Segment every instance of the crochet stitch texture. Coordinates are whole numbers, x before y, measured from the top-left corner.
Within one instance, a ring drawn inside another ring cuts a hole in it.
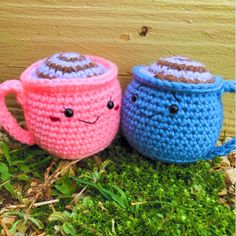
[[[30,145],[37,144],[50,153],[56,156],[66,159],[81,159],[105,149],[112,141],[118,130],[120,118],[121,89],[117,77],[117,68],[115,64],[103,58],[91,56],[84,56],[87,61],[91,61],[96,65],[101,65],[97,70],[103,72],[86,78],[64,77],[56,78],[50,75],[50,78],[38,78],[36,74],[38,68],[42,68],[45,59],[35,63],[25,70],[21,76],[21,80],[6,81],[0,85],[0,106],[3,111],[0,115],[0,124],[17,140]],[[21,129],[15,119],[8,111],[3,98],[10,93],[16,93],[18,100],[23,107],[26,123],[28,130]],[[71,54],[60,54],[67,58],[71,58]]]
[[[36,73],[36,78],[58,79],[67,78],[86,78],[99,75],[104,73],[105,69],[101,64],[97,64],[94,62],[88,57],[83,56],[78,53],[70,52],[72,53],[57,53],[53,55],[47,59],[37,68]]]
[[[235,81],[225,81],[219,77],[206,76],[186,77],[187,82],[182,79],[188,72],[180,73],[181,68],[176,68],[177,73],[182,75],[177,78],[176,74],[168,74],[175,77],[175,81],[167,78],[158,78],[155,71],[150,71],[150,67],[144,66],[135,66],[133,70],[134,78],[128,86],[123,98],[122,111],[122,130],[129,143],[139,152],[152,159],[170,163],[189,163],[197,161],[201,159],[207,160],[219,155],[226,155],[235,148],[235,138],[220,147],[215,147],[216,142],[222,129],[223,115],[223,110],[221,97],[224,92],[235,92]],[[204,71],[196,73],[206,73],[204,68]],[[168,73],[172,73],[170,69]],[[204,82],[200,83],[201,79]],[[196,79],[197,83],[193,80]],[[159,69],[162,69],[160,65]]]

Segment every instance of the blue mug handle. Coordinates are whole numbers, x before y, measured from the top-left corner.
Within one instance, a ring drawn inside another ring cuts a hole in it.
[[[236,137],[233,138],[225,143],[223,145],[214,147],[209,153],[208,156],[209,159],[218,156],[223,156],[227,155],[232,151],[236,149]],[[223,89],[222,93],[227,92],[235,93],[236,91],[236,82],[232,80],[232,81],[223,80]]]
[[[227,82],[227,80],[223,80],[223,92],[228,92],[235,93],[236,91],[236,81],[232,80],[228,80]]]

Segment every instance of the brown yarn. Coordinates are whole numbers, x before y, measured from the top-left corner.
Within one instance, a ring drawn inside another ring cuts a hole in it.
[[[83,78],[86,77],[86,78],[99,75],[103,73],[105,69],[101,67],[94,62],[89,57],[75,53],[57,53],[43,61],[41,66],[40,67],[36,69],[36,76],[40,78],[50,79],[59,78],[70,78],[75,77],[75,78],[79,77]]]
[[[157,65],[164,66],[166,66],[172,69],[175,69],[181,71],[185,70],[188,71],[197,72],[204,73],[202,72],[207,72],[206,68],[205,68],[201,66],[197,66],[181,64],[174,63],[162,60],[158,60],[157,63]]]
[[[81,61],[85,59],[85,56],[81,55],[78,59],[78,57],[73,57],[69,58],[65,56],[62,54],[60,54],[57,58],[67,62],[70,62]]]
[[[157,78],[161,80],[167,80],[173,82],[178,82],[189,83],[198,84],[202,84],[206,83],[204,84],[213,83],[214,81],[214,79],[212,78],[206,81],[202,81],[197,79],[193,80],[190,80],[183,77],[178,78],[172,75],[164,75],[163,71],[162,73],[158,73],[154,76]]]
[[[50,61],[46,61],[46,65],[49,67],[54,69],[58,71],[62,71],[62,73],[67,73],[76,72],[87,69],[92,68],[97,66],[96,64],[92,62],[88,64],[83,66],[82,68],[82,66],[70,67],[64,67],[60,65],[54,64],[56,63],[51,63]],[[46,78],[50,79],[51,77],[49,75],[42,73],[38,73],[40,72],[36,71],[37,76],[41,78]],[[94,74],[90,76],[94,76],[97,74]]]

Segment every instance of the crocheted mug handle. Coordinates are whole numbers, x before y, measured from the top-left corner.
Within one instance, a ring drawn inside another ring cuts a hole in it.
[[[21,142],[26,144],[31,145],[35,144],[35,142],[32,134],[28,131],[20,127],[16,120],[8,110],[8,109],[5,103],[5,98],[8,94],[12,93],[16,94],[17,101],[19,102],[22,107],[24,102],[23,92],[24,90],[22,85],[20,81],[18,80],[9,80],[0,84],[0,126],[1,126],[13,137],[17,140]]]
[[[236,82],[234,80],[230,80],[226,81],[228,80],[223,80],[224,85],[223,86],[223,92],[228,92],[235,93],[236,91]]]
[[[214,147],[209,153],[209,158],[212,158],[216,156],[224,156],[228,154],[232,151],[236,149],[236,137],[233,138],[222,145],[220,146]],[[227,92],[235,93],[236,91],[236,83],[235,81],[231,81],[223,80],[223,89],[222,93]]]

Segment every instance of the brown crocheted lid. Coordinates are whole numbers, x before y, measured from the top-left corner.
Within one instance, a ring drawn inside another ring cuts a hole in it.
[[[36,77],[40,79],[48,79],[81,78],[86,78],[95,76],[100,75],[106,72],[106,71],[103,65],[97,64],[89,58],[85,56],[78,53],[71,52],[69,53],[59,53],[55,54],[48,58],[44,60],[42,64],[36,69]]]
[[[212,74],[208,71],[204,65],[198,62],[197,62],[185,57],[175,56],[176,57],[171,57],[161,58],[156,62],[148,66],[148,72],[158,79],[163,80],[167,80],[173,82],[193,83],[195,84],[208,83],[212,83],[214,82],[214,78]]]

